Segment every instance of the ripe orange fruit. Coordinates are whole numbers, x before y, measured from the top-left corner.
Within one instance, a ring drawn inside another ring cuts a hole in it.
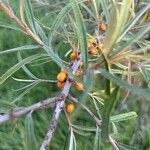
[[[64,82],[66,80],[67,76],[68,75],[64,72],[60,72],[57,76],[57,80],[60,82]]]
[[[106,31],[107,27],[107,24],[106,24],[102,22],[99,26],[100,30],[105,31]]]
[[[71,61],[72,60],[76,60],[78,56],[78,53],[75,51],[73,51],[70,56]]]
[[[91,50],[90,49],[89,54],[92,56],[94,56],[98,54],[98,50],[95,48]]]
[[[74,104],[72,103],[70,103],[66,105],[66,112],[69,113],[73,112],[74,108]]]
[[[76,82],[75,85],[76,90],[78,91],[82,91],[84,87],[82,83],[78,82]]]
[[[57,83],[57,87],[61,89],[64,87],[65,83],[66,82],[60,82],[58,81]]]

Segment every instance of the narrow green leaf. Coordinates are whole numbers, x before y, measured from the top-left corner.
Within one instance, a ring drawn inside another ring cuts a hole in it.
[[[28,150],[37,150],[37,145],[36,138],[35,134],[34,129],[33,121],[31,113],[29,113],[26,118],[25,123],[25,132],[26,138],[25,136],[26,140],[26,145]]]
[[[84,131],[73,129],[74,132],[79,135],[84,136],[90,136],[92,134],[90,133],[86,131],[87,132]]]
[[[103,69],[99,69],[98,73],[99,73],[106,78],[112,81],[114,84],[126,89],[129,90],[135,94],[141,96],[143,96],[145,99],[150,100],[150,89],[143,89],[136,86],[132,84],[128,84],[127,82],[122,80],[115,76],[109,73]]]
[[[13,91],[21,91],[26,89],[32,85],[36,83],[34,83],[33,82],[29,84],[17,89],[13,89]],[[24,82],[22,80],[12,77],[15,81],[22,82]],[[35,82],[37,82],[36,79]]]
[[[25,90],[10,103],[13,104],[19,101],[19,99],[20,101],[22,97],[28,93],[30,92],[28,91],[31,91],[35,86],[39,84],[40,83],[35,82],[33,83],[32,83],[27,87],[26,88],[28,89]]]
[[[22,68],[28,76],[34,79],[38,79],[25,65],[23,65]],[[21,54],[19,50],[17,55],[19,62],[23,61],[22,60]]]
[[[33,55],[29,57],[24,59],[20,62],[15,65],[5,72],[0,78],[0,85],[4,82],[12,75],[17,71],[24,65],[29,63],[34,60],[39,58],[42,57],[47,56],[44,54],[35,54],[37,55]]]
[[[20,47],[19,47],[7,50],[3,51],[0,51],[0,55],[10,53],[19,51],[23,51],[28,50],[41,48],[40,47],[39,45],[25,45]]]
[[[44,64],[48,63],[52,61],[49,56],[48,57],[36,60],[32,62],[31,66],[40,66]]]
[[[137,148],[134,144],[133,146],[128,144],[119,143],[119,148],[122,150],[137,150]]]
[[[79,4],[89,13],[89,15],[95,19],[96,19],[94,13],[83,3]]]
[[[110,121],[113,122],[118,122],[127,120],[132,119],[137,117],[137,116],[136,112],[127,112],[129,113],[125,113],[113,116],[110,117]]]
[[[84,90],[85,90],[84,92],[87,96],[87,93],[91,90],[93,83],[93,72],[91,70],[87,70],[87,72],[85,76],[83,76],[84,86]]]
[[[150,4],[149,4],[144,7],[145,8],[139,9],[141,10],[137,13],[136,14],[132,20],[128,22],[128,23],[124,28],[124,30],[118,40],[118,42],[122,39],[125,34],[134,26],[142,15],[150,8]]]
[[[74,145],[73,138],[73,132],[71,128],[70,140],[69,143],[69,150],[73,150],[74,148],[73,149]]]
[[[76,0],[70,0],[71,6],[72,6],[75,17],[76,23],[76,28],[77,32],[80,45],[81,50],[82,58],[84,64],[84,68],[86,69],[88,65],[88,53],[87,44],[86,29],[83,18],[81,11]]]
[[[100,128],[97,126],[95,138],[94,145],[94,150],[100,150],[100,136],[101,138],[100,132]]]
[[[35,22],[36,26],[37,32],[41,38],[44,42],[45,43],[48,45],[48,39],[44,31],[41,26],[40,26],[38,22]]]
[[[70,137],[69,133],[69,129],[66,134],[65,139],[64,145],[62,150],[64,150],[68,149],[69,141],[69,137]]]
[[[107,22],[109,22],[110,18],[109,10],[108,9],[108,5],[109,5],[107,0],[99,0],[103,11],[105,17]]]
[[[97,8],[98,14],[99,12],[101,3],[100,0],[92,0],[95,1],[95,4]],[[106,1],[107,3],[107,0]]]
[[[33,9],[32,8],[31,0],[28,0],[26,2],[27,3],[27,6],[26,9],[28,12],[29,16],[28,16],[28,21],[30,21],[30,24],[32,24],[32,28],[34,33],[36,33],[38,31],[36,30],[35,17],[34,17]],[[29,17],[30,16],[30,17]]]
[[[76,139],[73,133],[73,140],[74,146],[74,150],[77,150],[77,147],[76,149],[77,145]]]
[[[115,44],[117,40],[119,35],[120,35],[120,31],[121,31],[127,19],[130,6],[131,2],[131,0],[123,0],[121,4],[118,6],[117,2],[113,1],[112,10],[111,19],[108,24],[108,29],[106,33],[106,37],[104,43],[105,54],[108,54]]]
[[[134,34],[133,33],[130,39],[127,39],[129,40],[124,43],[126,44],[123,44],[120,48],[116,50],[113,54],[114,55],[118,54],[128,48],[133,44],[138,41],[141,37],[150,31],[150,23],[148,23],[145,25],[144,26],[138,33]]]
[[[95,18],[98,19],[99,19],[99,4],[98,6],[99,2],[98,0],[92,0],[92,3],[94,7],[95,14]]]
[[[149,51],[150,51],[150,45],[148,46],[147,46],[134,50],[136,51],[131,51],[130,53],[131,55],[141,53],[145,53]]]
[[[24,33],[24,31],[17,27],[14,27],[14,25],[7,24],[3,22],[0,21],[0,27],[8,29],[11,29],[16,31],[20,31]]]
[[[57,30],[62,24],[62,22],[71,9],[71,4],[70,3],[66,5],[59,13],[53,23],[51,27],[51,29],[49,33],[48,40],[49,38],[49,45],[51,45],[51,42],[52,38]]]
[[[95,132],[96,130],[96,128],[88,127],[76,125],[72,124],[72,127],[76,129],[90,132]]]

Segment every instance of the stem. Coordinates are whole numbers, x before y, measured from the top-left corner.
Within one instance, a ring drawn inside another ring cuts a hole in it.
[[[25,34],[29,35],[31,37],[38,43],[43,46],[44,44],[42,40],[35,34],[33,33],[26,23],[22,22],[17,16],[16,17],[12,9],[8,4],[7,6],[2,2],[0,2],[0,11],[3,11],[7,16],[13,20],[23,29]]]
[[[102,119],[102,129],[101,127],[102,131],[102,140],[108,142],[109,140],[109,129],[110,115],[116,101],[118,96],[119,87],[116,87],[110,96],[110,98],[106,100],[105,101],[103,110]]]
[[[110,81],[109,79],[105,79],[105,91],[106,95],[110,98],[106,99],[105,98],[104,106],[102,114],[102,129],[101,127],[102,131],[102,133],[101,137],[102,135],[102,140],[105,142],[109,140],[109,128],[110,114],[113,107],[113,106],[115,99],[115,98],[113,99],[112,97],[112,100],[110,100],[111,96],[110,85]],[[102,53],[102,55],[104,59],[105,67],[108,72],[110,72],[109,65],[107,58],[107,56],[104,56],[106,55]],[[112,95],[113,97],[113,94]]]
[[[105,92],[107,96],[109,96],[111,92],[110,91],[110,80],[109,79],[105,79]],[[108,72],[110,72],[110,67],[107,57],[106,58],[105,54],[102,53],[102,55],[104,59],[105,67]]]
[[[56,104],[56,108],[53,114],[52,120],[51,121],[46,135],[42,144],[40,148],[40,150],[47,150],[50,143],[52,139],[52,138],[57,126],[59,117],[62,110],[65,104],[65,100],[67,97],[69,93],[69,92],[72,82],[71,83],[72,78],[68,78],[62,91],[61,92],[61,96],[62,94],[63,99],[62,101],[58,101]],[[71,70],[74,75],[75,73],[79,67],[81,63],[81,54],[79,55],[77,60],[73,62],[73,66],[72,64],[70,71]]]
[[[61,99],[59,97],[55,97],[53,98],[49,98],[45,100],[39,102],[30,106],[19,109],[20,110],[13,111],[7,114],[1,115],[0,116],[0,124],[3,123],[8,122],[6,121],[12,120],[16,118],[22,117],[23,115],[27,114],[32,111],[32,112],[36,110],[48,108],[55,106],[55,103]]]

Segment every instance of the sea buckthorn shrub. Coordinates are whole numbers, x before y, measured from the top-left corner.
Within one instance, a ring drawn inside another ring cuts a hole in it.
[[[148,142],[149,136],[148,118],[150,93],[149,87],[150,75],[150,58],[149,54],[150,46],[149,36],[150,26],[150,14],[149,16],[150,5],[147,1],[119,0],[112,1],[106,0],[85,0],[81,1],[75,0],[32,0],[26,0],[14,1],[0,0],[0,44],[0,80],[0,149],[39,149],[43,150],[50,149],[67,149],[71,150],[78,149],[107,149],[149,149],[149,143]],[[7,121],[8,125],[4,125]]]

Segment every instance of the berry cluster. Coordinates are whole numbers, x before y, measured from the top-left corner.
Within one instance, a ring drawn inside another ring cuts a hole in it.
[[[68,76],[66,72],[64,70],[60,70],[62,71],[57,75],[57,87],[61,89],[64,87],[66,80]],[[82,91],[84,88],[83,84],[79,82],[73,81],[73,84],[77,91]],[[76,74],[78,74],[75,76],[79,76],[80,72],[78,70]]]
[[[57,76],[57,87],[61,89],[63,88],[68,77],[68,75],[62,68],[60,72]],[[82,91],[84,88],[83,84],[79,82],[74,81],[72,82],[77,91]],[[66,105],[66,112],[70,113],[73,112],[74,108],[74,104],[72,103],[70,103]],[[77,51],[73,51],[70,55],[70,59],[73,61],[76,61],[78,58],[78,53]],[[77,70],[75,74],[75,75],[79,77],[80,75],[81,77],[81,71],[79,70]]]
[[[95,56],[97,55],[99,50],[102,49],[103,45],[104,44],[100,44],[94,37],[89,39],[87,44],[88,50],[89,55],[91,56]],[[68,75],[62,68],[60,72],[57,76],[57,87],[61,89],[64,88],[65,83],[68,77]],[[79,91],[83,91],[84,87],[82,83],[74,81],[73,80],[73,84],[76,90]],[[76,61],[78,58],[78,53],[79,55],[78,51],[73,51],[70,55],[71,62],[72,61]],[[74,104],[72,103],[70,103],[66,105],[66,111],[69,113],[73,111],[74,109]],[[107,29],[107,25],[105,23],[101,23],[99,27],[101,29],[99,30],[105,31]],[[80,76],[83,74],[81,70],[79,69],[78,69],[75,74],[75,76],[79,77]]]
[[[98,54],[98,50],[99,46],[97,42],[94,38],[92,38],[88,40],[88,46],[87,44],[88,48],[88,52],[90,56],[96,56]]]
[[[62,68],[61,71],[57,76],[57,87],[61,89],[64,87],[66,80],[68,76],[68,75]]]

